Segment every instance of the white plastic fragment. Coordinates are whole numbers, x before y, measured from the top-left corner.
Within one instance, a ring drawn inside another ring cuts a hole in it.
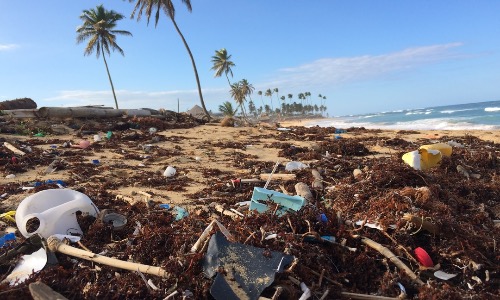
[[[457,274],[452,274],[444,272],[439,270],[439,271],[434,272],[434,276],[437,278],[444,280],[448,280],[457,276]]]
[[[286,164],[285,169],[287,171],[291,171],[304,169],[309,167],[309,166],[301,162],[295,161],[291,161]]]
[[[300,285],[301,289],[303,293],[299,299],[300,300],[305,300],[311,297],[311,292],[309,288],[308,288],[304,282],[301,282]]]
[[[268,235],[266,238],[265,236],[265,240],[273,239],[277,238],[278,235],[276,234],[272,234]]]
[[[398,285],[400,289],[403,294],[406,294],[406,289],[405,288],[401,283],[397,282]]]
[[[46,252],[44,248],[40,248],[39,250],[29,255],[23,255],[19,262],[13,270],[7,277],[5,280],[9,282],[11,286],[15,286],[25,281],[33,273],[35,273],[43,269],[47,262],[47,256]]]
[[[150,278],[147,282],[150,287],[154,290],[157,291],[155,290],[159,290],[159,288],[155,285],[154,284]]]

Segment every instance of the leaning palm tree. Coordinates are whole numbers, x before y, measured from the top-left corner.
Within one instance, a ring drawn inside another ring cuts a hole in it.
[[[215,51],[215,55],[212,58],[213,67],[210,69],[215,71],[214,77],[219,77],[224,73],[228,81],[228,83],[231,87],[231,83],[229,79],[228,74],[230,74],[232,78],[233,77],[233,73],[231,67],[233,67],[236,65],[230,60],[231,56],[232,55],[228,55],[227,50],[224,48]]]
[[[84,10],[80,17],[83,22],[83,24],[77,28],[77,43],[80,43],[88,39],[89,40],[84,52],[84,56],[92,54],[95,50],[97,59],[102,54],[108,77],[111,86],[116,107],[118,110],[118,104],[113,84],[105,56],[105,51],[110,56],[110,48],[117,51],[124,56],[124,52],[116,42],[116,35],[125,35],[132,36],[130,32],[122,30],[115,30],[117,21],[124,19],[123,15],[112,10],[106,10],[103,5],[99,5],[94,9]]]
[[[137,21],[139,21],[143,13],[147,18],[147,25],[154,10],[156,11],[154,15],[155,17],[155,28],[157,25],[159,20],[160,14],[160,10],[164,12],[166,16],[170,18],[177,32],[181,38],[186,49],[190,57],[195,75],[196,80],[197,84],[200,101],[204,112],[208,119],[210,120],[210,115],[207,110],[204,102],[199,78],[194,58],[184,36],[180,30],[175,20],[175,9],[172,0],[129,0],[130,3],[136,1],[134,9],[130,18],[134,18],[137,12]],[[186,6],[189,12],[192,12],[191,0],[181,0]]]
[[[251,94],[253,93],[255,89],[252,84],[249,83],[248,80],[244,79],[243,78],[240,82],[241,87],[242,91],[245,96],[245,99],[247,96],[250,100],[250,102],[252,101]]]

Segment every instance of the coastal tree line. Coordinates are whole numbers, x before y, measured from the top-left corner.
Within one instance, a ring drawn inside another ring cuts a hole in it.
[[[225,75],[229,86],[229,94],[236,104],[235,108],[230,101],[224,101],[219,107],[219,111],[226,115],[235,116],[239,109],[243,117],[247,118],[249,115],[255,117],[263,115],[261,114],[271,115],[275,114],[285,116],[301,114],[323,114],[328,109],[324,103],[326,96],[318,94],[319,105],[312,100],[310,92],[298,93],[297,98],[299,102],[295,101],[293,94],[279,96],[279,89],[275,88],[264,91],[257,91],[262,105],[257,105],[251,97],[255,90],[252,84],[245,79],[232,83],[229,76],[233,77],[232,69],[235,65],[226,49],[216,50],[212,60],[213,65],[211,69],[215,71],[214,77]],[[115,103],[115,108],[119,108],[114,86],[108,64],[106,60],[106,54],[110,56],[110,50],[117,51],[124,56],[124,51],[116,42],[117,35],[132,36],[129,31],[116,29],[117,22],[123,19],[123,15],[113,10],[107,10],[101,4],[96,7],[83,11],[79,18],[84,22],[77,29],[77,43],[87,42],[84,52],[85,56],[95,53],[97,58],[102,55]],[[200,103],[206,116],[210,120],[210,115],[206,108],[204,101],[197,69],[194,57],[184,36],[180,30],[175,20],[175,8],[171,0],[127,0],[136,3],[130,18],[136,18],[138,22],[144,16],[148,24],[153,14],[156,28],[162,12],[171,20],[189,55],[197,84]],[[192,9],[190,0],[182,0],[190,13]],[[264,103],[263,96],[269,99],[269,103]],[[272,103],[274,95],[277,101]]]

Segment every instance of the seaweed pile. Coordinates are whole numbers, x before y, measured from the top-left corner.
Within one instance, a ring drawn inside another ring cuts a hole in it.
[[[96,167],[86,162],[85,151],[43,151],[36,148],[41,140],[31,139],[15,145],[21,149],[33,149],[14,164],[10,156],[4,154],[0,168],[4,174],[27,171],[34,165],[48,166],[58,157],[65,158],[54,165],[60,170],[76,170],[65,185],[89,196],[100,210],[112,209],[127,217],[127,225],[118,232],[111,225],[89,216],[79,216],[78,221],[84,233],[80,243],[91,251],[122,260],[162,267],[169,273],[163,278],[122,270],[57,253],[58,264],[46,267],[19,285],[11,287],[6,283],[0,285],[1,299],[30,298],[29,284],[40,281],[69,299],[163,299],[171,294],[171,299],[213,299],[210,292],[213,280],[205,275],[202,264],[206,250],[194,252],[189,251],[214,217],[229,231],[234,242],[261,248],[264,256],[276,250],[296,258],[262,293],[263,297],[278,299],[298,299],[304,292],[298,283],[304,283],[311,292],[312,299],[362,299],[362,295],[383,296],[387,299],[500,299],[499,228],[500,210],[499,145],[468,135],[455,139],[451,157],[444,157],[440,165],[427,171],[414,170],[400,159],[402,154],[416,149],[421,144],[451,141],[445,136],[431,140],[421,139],[418,144],[406,141],[402,131],[397,139],[378,138],[376,131],[350,127],[346,132],[370,133],[371,137],[332,138],[336,128],[294,127],[289,130],[250,136],[253,144],[264,143],[266,148],[277,148],[282,159],[308,162],[309,168],[287,172],[282,164],[276,168],[275,173],[293,173],[296,179],[271,181],[268,188],[292,194],[297,183],[306,183],[310,188],[312,197],[301,210],[278,215],[275,208],[261,214],[241,208],[237,203],[250,200],[255,186],[263,187],[263,183],[229,184],[236,177],[233,173],[213,168],[200,169],[209,184],[200,192],[185,195],[189,215],[179,219],[173,210],[160,207],[161,203],[152,201],[131,203],[108,191],[113,188],[136,186],[145,189],[152,187],[168,191],[184,191],[187,185],[207,184],[190,180],[188,176],[167,178],[156,172],[145,172],[125,178],[94,180],[104,171],[117,173],[126,167],[118,165]],[[179,146],[168,150],[154,144],[165,140],[160,131],[173,127],[171,122],[139,118],[124,124],[114,123],[103,129],[98,123],[83,129],[90,131],[114,129],[114,136],[106,143],[91,146],[88,151],[119,151],[125,147],[136,147],[153,142],[147,150],[148,158],[130,154],[124,158],[153,161],[159,157],[174,157],[190,151]],[[276,163],[259,161],[245,152],[246,141],[214,142],[203,147],[226,149],[227,161],[238,173],[253,177],[257,174],[271,172]],[[17,182],[0,185],[0,194],[24,193]],[[378,156],[367,148],[375,143],[393,149],[392,155]],[[424,265],[414,250],[424,248],[432,261],[432,265]],[[0,266],[0,277],[5,277],[11,270],[16,261]],[[51,182],[34,188],[31,193],[59,187]],[[177,128],[189,128],[201,124],[190,120],[176,124]],[[299,140],[311,141],[311,147],[293,146]],[[435,275],[437,271],[456,276],[445,280]],[[320,173],[321,184],[311,184],[317,180],[310,170]],[[53,139],[42,143],[63,144],[63,140]],[[153,126],[159,131],[153,135],[148,130]],[[0,256],[8,250],[0,247]],[[2,206],[0,212],[13,208]],[[19,234],[16,244],[24,240]],[[271,137],[275,142],[265,143]]]

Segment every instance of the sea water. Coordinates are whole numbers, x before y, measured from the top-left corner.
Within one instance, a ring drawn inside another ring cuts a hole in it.
[[[490,101],[488,102],[483,102],[453,105],[401,110],[357,115],[343,116],[325,119],[311,120],[304,124],[306,126],[316,126],[327,127],[332,126],[336,128],[363,127],[369,129],[418,130],[500,130],[500,101]]]

